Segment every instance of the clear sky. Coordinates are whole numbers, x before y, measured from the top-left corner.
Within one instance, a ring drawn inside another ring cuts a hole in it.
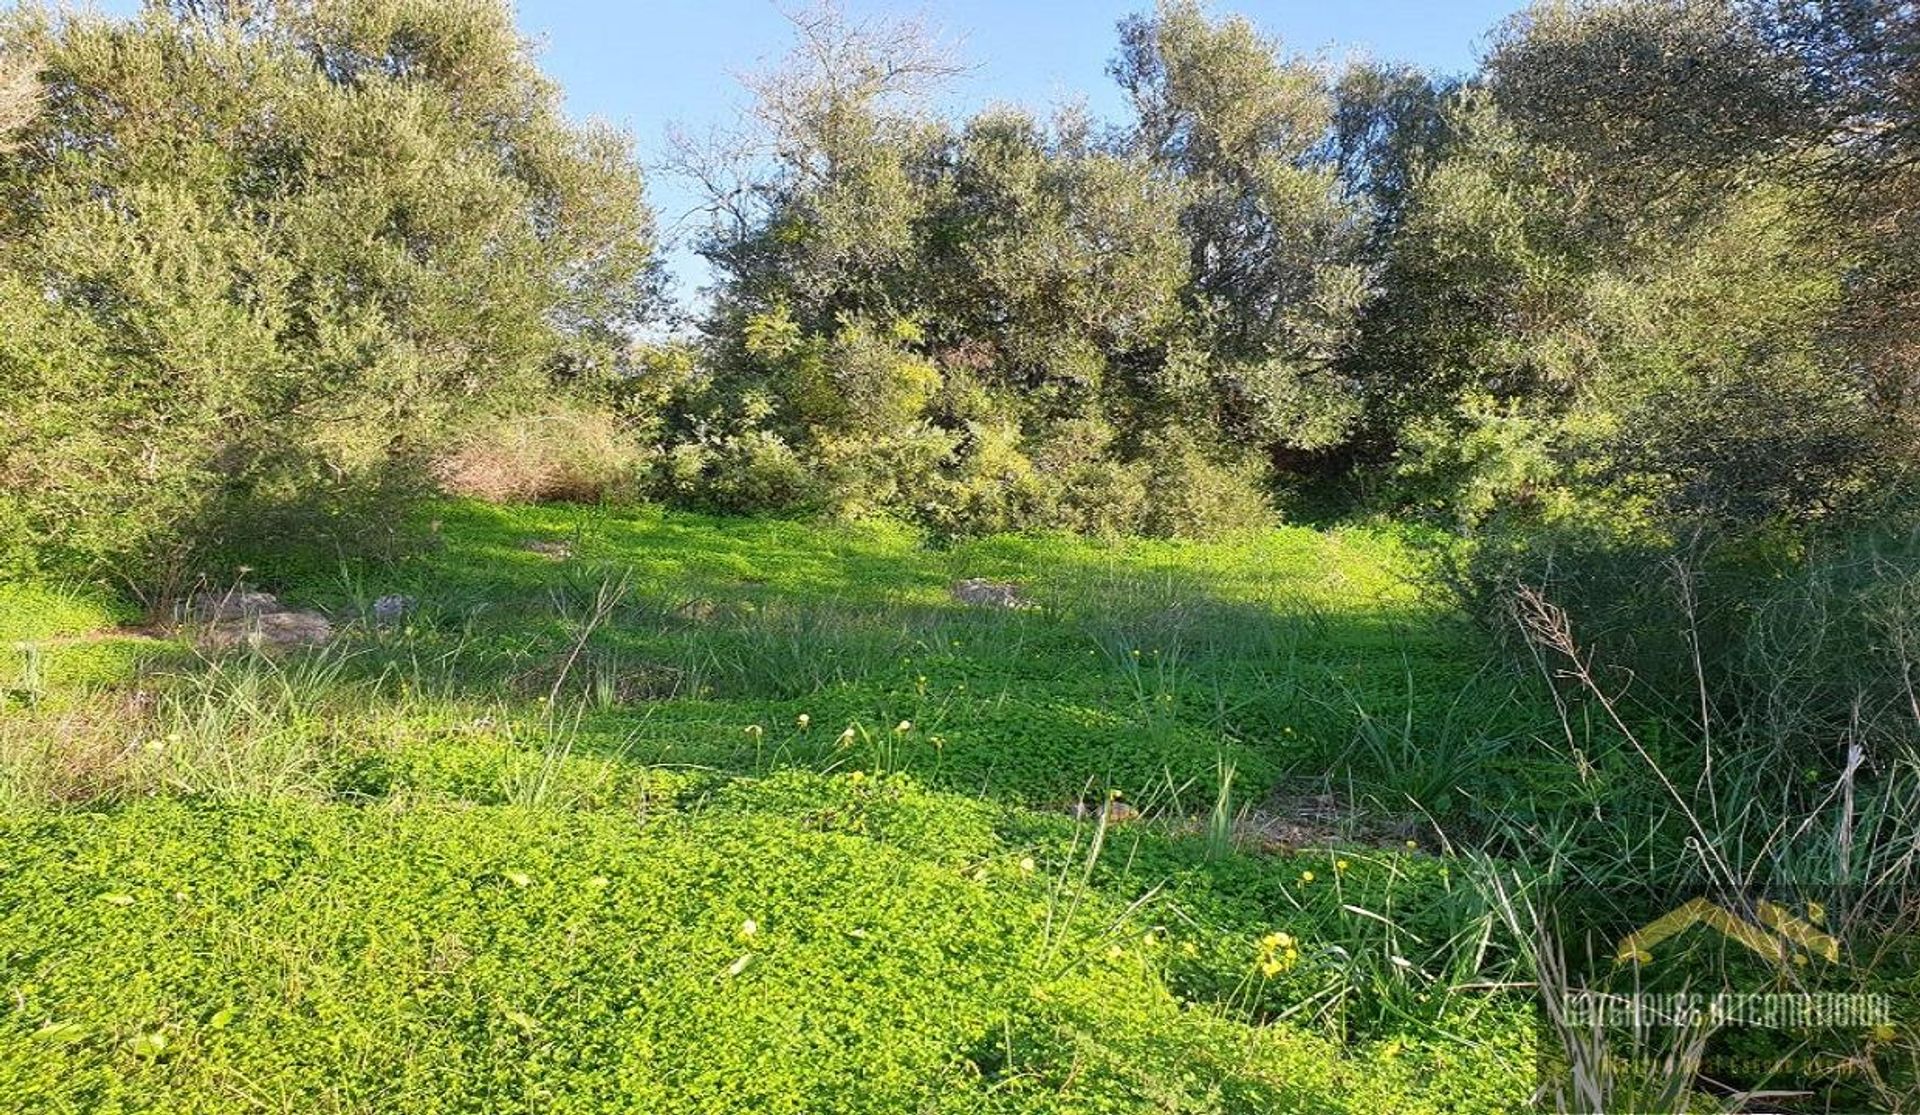
[[[521,28],[543,45],[542,66],[565,87],[570,114],[607,120],[632,131],[643,159],[652,164],[664,153],[667,125],[681,123],[697,134],[731,118],[742,100],[735,75],[781,56],[789,40],[789,27],[776,0],[521,0],[516,9]],[[1115,24],[1125,15],[1150,7],[1153,0],[842,0],[843,8],[856,16],[893,13],[918,16],[953,44],[961,60],[974,68],[957,83],[949,108],[962,112],[1000,100],[1040,108],[1083,96],[1096,116],[1117,119],[1124,107],[1104,68],[1116,45]],[[1243,13],[1296,52],[1341,58],[1355,52],[1450,72],[1471,68],[1488,29],[1523,5],[1522,0],[1214,0],[1215,11]],[[673,231],[695,201],[684,185],[658,173],[650,175],[650,193],[665,229]],[[669,255],[684,298],[704,275],[697,261],[681,247]],[[104,0],[106,11],[131,12],[138,0]]]

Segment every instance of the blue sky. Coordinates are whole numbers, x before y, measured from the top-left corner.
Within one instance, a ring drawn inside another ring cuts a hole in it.
[[[789,26],[774,0],[525,0],[516,6],[521,29],[543,44],[542,64],[565,88],[570,114],[607,120],[632,131],[642,158],[651,164],[664,154],[667,125],[681,123],[697,134],[731,118],[742,100],[736,75],[778,58],[788,43]],[[1104,68],[1115,47],[1114,25],[1124,16],[1151,6],[1150,0],[841,0],[856,17],[889,13],[919,16],[953,45],[961,60],[974,68],[956,83],[947,108],[960,113],[1002,100],[1038,108],[1083,96],[1097,117],[1119,118],[1123,105]],[[1215,10],[1243,13],[1296,52],[1341,58],[1355,52],[1451,72],[1472,67],[1486,32],[1523,3],[1516,0],[1215,0]],[[649,194],[669,230],[695,203],[684,184],[653,173]],[[686,297],[704,274],[696,259],[680,247],[668,259]],[[106,11],[131,12],[137,0],[106,0]]]

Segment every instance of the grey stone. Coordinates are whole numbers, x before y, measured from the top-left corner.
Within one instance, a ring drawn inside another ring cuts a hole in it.
[[[952,585],[952,595],[956,600],[972,606],[1017,609],[1032,607],[1032,603],[1023,596],[1019,585],[1009,582],[997,582],[982,578],[969,578]]]
[[[372,615],[375,622],[383,625],[395,623],[414,611],[418,603],[414,597],[402,594],[386,594],[373,601]]]
[[[199,633],[200,644],[216,650],[245,645],[261,650],[278,650],[324,645],[333,638],[333,627],[327,617],[317,612],[285,610],[214,622]]]

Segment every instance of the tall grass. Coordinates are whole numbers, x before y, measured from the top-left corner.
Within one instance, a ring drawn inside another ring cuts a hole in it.
[[[1649,591],[1665,591],[1668,610],[1660,623],[1616,603],[1583,601],[1601,635],[1584,638],[1573,614],[1537,587],[1521,585],[1512,597],[1512,622],[1559,695],[1565,739],[1593,750],[1595,721],[1631,755],[1637,774],[1614,789],[1603,812],[1500,817],[1502,861],[1482,861],[1473,876],[1525,954],[1561,1049],[1549,1103],[1558,1111],[1689,1111],[1710,1062],[1711,1030],[1605,1031],[1562,1016],[1555,1006],[1587,978],[1567,957],[1524,880],[1577,884],[1590,895],[1620,895],[1622,917],[1645,912],[1632,898],[1709,892],[1757,921],[1753,898],[1777,887],[1810,889],[1822,895],[1827,926],[1868,953],[1842,973],[1855,993],[1886,991],[1914,978],[1914,959],[1892,943],[1911,938],[1920,860],[1920,702],[1914,701],[1915,649],[1920,643],[1920,551],[1910,538],[1896,546],[1879,539],[1826,555],[1733,603],[1704,591],[1712,570],[1670,554]],[[1856,1036],[1824,1054],[1851,1068],[1840,1088],[1854,1100],[1905,1111],[1920,1101],[1910,1037]],[[1669,647],[1684,672],[1660,674],[1664,687],[1652,693],[1634,668],[1655,647]],[[1905,1073],[1884,1071],[1888,1059],[1906,1064]]]

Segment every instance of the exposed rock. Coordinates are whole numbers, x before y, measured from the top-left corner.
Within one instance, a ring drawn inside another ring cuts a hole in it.
[[[245,645],[264,650],[274,650],[323,645],[332,639],[334,632],[330,620],[321,612],[288,608],[273,594],[257,591],[243,585],[221,595],[203,594],[192,598],[185,610],[185,619],[196,642],[209,649],[225,649]]]
[[[200,631],[198,637],[202,645],[214,649],[223,649],[244,645],[263,650],[277,650],[325,645],[333,637],[333,626],[326,616],[314,611],[285,610],[214,622]]]
[[[241,585],[222,594],[205,593],[196,595],[189,601],[186,611],[187,617],[202,624],[243,619],[284,610],[278,598],[270,593],[255,591]]]
[[[523,550],[544,556],[556,561],[566,560],[572,556],[573,547],[571,542],[563,540],[530,539],[522,543]]]
[[[972,578],[956,582],[951,589],[953,597],[960,602],[977,607],[993,607],[1016,609],[1032,607],[1032,603],[1023,596],[1019,585],[1009,582],[997,582],[982,578]]]
[[[376,623],[386,625],[395,623],[412,613],[418,604],[413,596],[401,594],[388,594],[380,597],[372,603],[372,616]]]

